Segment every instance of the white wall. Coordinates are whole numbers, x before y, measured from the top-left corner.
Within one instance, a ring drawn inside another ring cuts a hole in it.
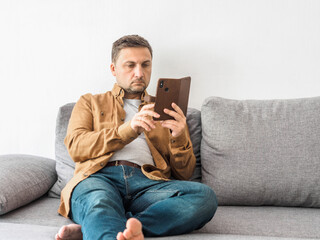
[[[156,80],[160,77],[173,77],[192,76],[192,86],[190,100],[190,106],[200,109],[202,101],[210,95],[239,99],[253,98],[258,99],[307,97],[320,96],[320,1],[314,0],[126,0],[0,0],[0,79],[1,83],[0,104],[0,154],[23,153],[54,157],[54,136],[56,115],[59,107],[65,103],[77,101],[81,94],[106,92],[112,88],[114,80],[109,70],[111,46],[112,42],[125,34],[140,34],[149,40],[154,50],[153,74],[149,92],[154,94]]]

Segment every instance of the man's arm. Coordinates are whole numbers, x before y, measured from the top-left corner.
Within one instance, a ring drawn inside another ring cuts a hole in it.
[[[188,180],[192,175],[195,167],[196,161],[193,151],[192,143],[191,142],[185,117],[182,110],[173,102],[172,106],[175,111],[173,111],[166,109],[163,111],[167,114],[175,118],[172,120],[167,120],[162,122],[162,126],[170,129],[171,133],[170,141],[169,145],[170,149],[170,165],[172,169],[172,172],[175,178],[179,179]]]
[[[113,126],[110,128],[105,128],[99,131],[95,131],[93,128],[93,117],[91,102],[91,93],[86,95],[82,96],[76,104],[72,112],[69,122],[67,134],[64,142],[72,159],[76,162],[80,162],[99,157],[106,154],[113,152],[122,148],[136,138],[139,135],[130,127],[130,121],[118,126]]]

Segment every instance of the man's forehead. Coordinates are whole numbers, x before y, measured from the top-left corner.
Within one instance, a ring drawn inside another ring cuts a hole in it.
[[[118,59],[119,60],[123,62],[132,61],[132,62],[141,61],[152,61],[151,53],[150,52],[148,48],[142,47],[136,47],[132,48],[125,48],[120,51]]]

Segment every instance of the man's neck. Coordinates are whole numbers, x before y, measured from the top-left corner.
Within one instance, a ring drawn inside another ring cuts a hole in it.
[[[141,94],[143,93],[129,93],[125,92],[124,97],[124,98],[129,99],[141,99]]]

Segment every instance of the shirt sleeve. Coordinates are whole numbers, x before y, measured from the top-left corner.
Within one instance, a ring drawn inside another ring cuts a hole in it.
[[[188,128],[186,127],[184,132],[179,136],[178,137],[174,137],[170,136],[170,141],[169,145],[170,149],[170,164],[172,171],[173,176],[177,179],[186,180],[190,179],[194,171],[196,163],[196,159],[194,153],[193,154],[193,149],[191,141],[189,134]]]
[[[64,142],[71,157],[76,162],[80,162],[99,157],[103,155],[108,154],[123,148],[127,144],[139,136],[130,126],[130,121],[119,126],[115,126],[111,128],[105,128],[99,131],[95,131],[93,128],[93,117],[91,102],[91,94],[86,95],[82,96],[76,104],[72,112],[69,122],[67,133]]]

